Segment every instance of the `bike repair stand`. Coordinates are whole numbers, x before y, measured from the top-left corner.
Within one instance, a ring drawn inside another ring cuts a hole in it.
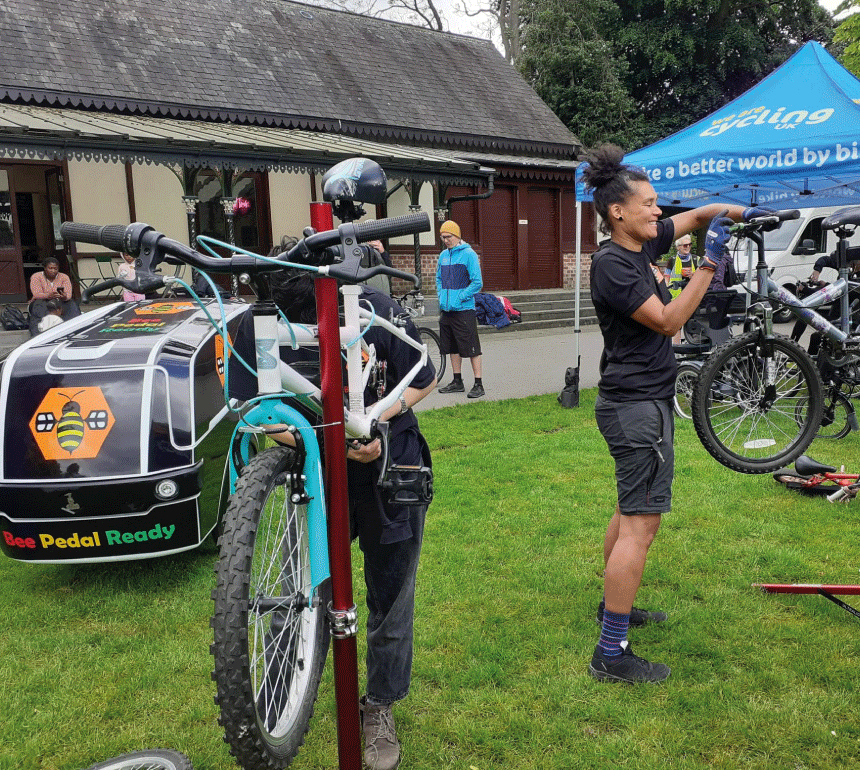
[[[753,584],[753,588],[758,588],[767,593],[814,594],[821,595],[856,617],[860,618],[860,611],[838,598],[833,594],[848,595],[860,595],[860,585],[832,585],[810,584]]]
[[[329,554],[332,585],[332,600],[329,611],[333,653],[339,766],[340,770],[361,770],[362,763],[357,654],[357,609],[353,600],[346,458],[346,445],[338,307],[339,303],[337,280],[323,277],[315,280],[318,323],[324,431],[325,485],[327,499]],[[318,232],[333,229],[331,207],[326,203],[311,204],[311,224]]]

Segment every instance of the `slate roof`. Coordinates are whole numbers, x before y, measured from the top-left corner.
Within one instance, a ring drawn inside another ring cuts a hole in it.
[[[488,41],[281,0],[4,0],[0,5],[0,99],[36,104],[105,109],[152,115],[221,120],[346,133],[374,139],[506,153],[531,153],[572,159],[578,141]]]

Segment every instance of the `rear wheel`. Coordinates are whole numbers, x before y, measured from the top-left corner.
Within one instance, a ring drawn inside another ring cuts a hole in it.
[[[824,496],[829,494],[838,489],[838,485],[825,483],[809,485],[807,478],[800,476],[794,475],[789,472],[783,473],[774,473],[774,479],[786,487],[810,496]]]
[[[822,404],[822,383],[813,362],[799,345],[782,336],[762,341],[757,331],[733,339],[713,351],[703,366],[693,393],[692,407],[693,421],[702,444],[713,457],[729,468],[744,473],[767,473],[790,464],[803,453],[813,440],[821,422]]]
[[[297,752],[308,729],[329,644],[326,616],[330,585],[327,581],[313,591],[310,573],[310,555],[306,508],[293,499],[301,469],[295,450],[281,447],[266,450],[253,458],[243,470],[225,514],[219,561],[216,570],[215,608],[212,624],[214,632],[213,654],[221,724],[232,753],[242,766],[274,770],[286,767]]]
[[[818,438],[842,439],[849,435],[851,428],[848,417],[853,410],[850,400],[841,392],[831,389],[826,399],[823,409],[821,423],[816,434]],[[800,419],[805,408],[805,403],[798,403]]]
[[[693,390],[701,368],[701,363],[697,362],[683,362],[678,365],[678,370],[675,388],[675,395],[673,401],[673,408],[676,415],[681,418],[686,419],[691,419],[692,415],[691,402]]]
[[[431,329],[424,327],[419,327],[420,342],[428,347],[428,359],[432,362],[436,372],[436,378],[440,383],[446,370],[446,357],[441,352],[440,340],[438,334]]]

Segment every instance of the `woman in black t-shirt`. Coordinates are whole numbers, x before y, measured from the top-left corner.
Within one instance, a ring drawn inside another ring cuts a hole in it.
[[[593,152],[583,174],[586,189],[592,191],[595,209],[602,219],[601,230],[610,236],[591,258],[591,292],[604,340],[596,412],[597,422],[615,461],[618,501],[604,540],[605,577],[604,598],[597,611],[603,629],[588,671],[598,679],[629,682],[664,680],[671,673],[667,665],[651,663],[632,654],[627,639],[628,627],[666,620],[666,614],[632,607],[642,578],[647,553],[659,527],[661,514],[671,510],[671,486],[674,469],[672,400],[676,370],[671,339],[698,307],[720,262],[727,258],[728,227],[734,222],[769,211],[713,204],[678,214],[660,222],[656,194],[644,170],[622,164],[623,150],[613,145],[604,145]],[[709,224],[705,255],[683,291],[673,300],[656,263],[668,251],[673,240]]]

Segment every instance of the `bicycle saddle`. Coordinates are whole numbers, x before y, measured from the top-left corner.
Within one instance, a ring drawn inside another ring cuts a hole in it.
[[[795,462],[795,469],[800,475],[809,476],[819,473],[832,472],[836,472],[837,468],[817,461],[805,455],[801,455]]]

